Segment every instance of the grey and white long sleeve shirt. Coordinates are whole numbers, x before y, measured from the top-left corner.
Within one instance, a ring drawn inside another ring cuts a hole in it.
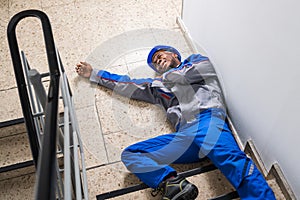
[[[130,98],[145,101],[154,104],[159,104],[164,108],[167,114],[167,118],[177,130],[179,123],[192,121],[196,115],[205,109],[216,108],[225,109],[224,100],[218,78],[213,66],[207,57],[205,57],[199,54],[193,54],[186,59],[176,68],[174,68],[162,74],[162,78],[132,79],[126,75],[121,75],[113,74],[103,70],[93,70],[90,80],[91,81],[113,90],[119,94]]]

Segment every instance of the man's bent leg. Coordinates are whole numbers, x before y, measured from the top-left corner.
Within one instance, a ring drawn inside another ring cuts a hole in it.
[[[168,135],[164,135],[144,141],[134,144],[126,148],[123,152],[121,156],[122,161],[129,171],[133,173],[143,182],[152,188],[158,188],[159,185],[163,180],[167,176],[172,174],[176,175],[176,171],[172,167],[168,166],[167,162],[164,162],[167,153],[160,152],[163,148],[171,142],[175,135],[170,134]]]
[[[198,153],[200,148],[192,142],[194,141],[186,138],[188,137],[181,138],[182,134],[178,133],[173,133],[159,136],[151,139],[134,144],[128,147],[123,151],[121,159],[129,171],[135,174],[138,178],[149,186],[153,188],[157,188],[164,179],[170,175],[176,176],[176,171],[168,164],[175,163],[182,163],[195,162],[199,161]]]

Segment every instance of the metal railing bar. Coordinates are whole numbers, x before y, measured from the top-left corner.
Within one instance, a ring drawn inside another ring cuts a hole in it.
[[[69,126],[64,126],[64,182],[65,180],[64,185],[65,197],[64,195],[65,200],[71,200],[71,193],[72,195],[71,188],[71,175],[69,172],[71,171],[71,167],[70,150],[70,133]],[[65,106],[64,111],[64,121],[69,121],[69,111],[67,106]]]
[[[38,130],[43,130],[42,126],[43,128],[45,125],[44,117],[42,116],[40,117],[38,117],[39,122],[40,120],[39,127],[40,129]],[[41,104],[39,101],[38,106],[38,112],[41,113],[42,111]]]
[[[47,95],[41,80],[41,76],[39,72],[35,69],[32,69],[27,72],[30,82],[33,87],[38,100],[40,103],[43,109],[45,110],[47,98]]]
[[[87,200],[89,199],[88,194],[88,187],[87,180],[86,167],[84,158],[83,145],[81,139],[79,141],[80,153],[81,157],[82,169],[83,183],[84,199]]]
[[[56,166],[57,182],[56,187],[57,185],[57,190],[58,198],[60,199],[64,199],[64,181],[62,180],[61,173],[62,171],[59,166],[58,160],[56,159]],[[60,143],[65,141],[61,141],[63,140],[62,137],[64,137],[62,131],[62,130],[57,127],[57,136],[59,137],[57,141],[58,141],[58,145],[59,147],[56,152],[56,156],[58,155],[60,151],[62,152],[63,156],[64,156],[65,156],[63,150],[64,146],[64,142],[63,144]],[[55,157],[57,158],[59,157]]]
[[[59,123],[59,125],[58,125],[60,128],[66,125],[64,124],[66,123]],[[69,120],[68,125],[71,125],[71,121],[70,122]]]
[[[42,112],[37,113],[33,114],[34,119],[36,117],[40,117],[46,115]]]
[[[42,103],[39,101],[37,96],[36,95],[36,99],[38,103],[37,104],[37,112],[39,113],[43,113],[43,112],[45,108],[43,106],[42,108]],[[43,117],[39,117],[39,119],[38,119],[40,122],[41,123],[39,127],[40,129],[39,130],[43,129],[41,128],[44,127],[45,121],[44,123],[44,118]],[[41,78],[42,80],[42,77],[40,74]],[[45,94],[46,92],[44,88]]]
[[[76,138],[74,138],[73,133],[74,129],[71,130],[73,131],[68,130],[70,131],[66,134],[71,134],[70,137],[71,135],[70,139],[72,139],[72,144],[69,145],[69,149],[70,147],[73,151],[70,152],[70,157],[72,157],[71,167],[71,171],[67,171],[67,173],[71,173],[72,174],[72,178],[73,188],[75,197],[78,198],[77,192],[78,188],[81,190],[81,187],[78,187],[77,184],[79,184],[78,180],[81,180],[76,177],[79,177],[80,179],[80,175],[78,169],[77,171],[75,170],[80,167],[78,167],[78,162],[76,159],[76,155],[78,158],[78,152],[75,151],[78,149],[74,148],[71,148],[74,146],[74,142],[76,142]],[[70,105],[68,100],[69,98],[67,90],[66,92],[65,82],[62,79],[61,81],[61,94],[63,98],[63,104],[69,108],[70,108]],[[72,116],[69,110],[68,113],[64,113],[64,114],[68,114],[71,119],[68,122],[64,121],[64,124],[70,123],[71,121],[71,126],[72,124]],[[59,68],[60,72],[62,75],[61,80],[64,76],[64,74],[61,69],[62,67],[61,62],[59,62]],[[58,52],[56,49],[57,55],[58,57]],[[60,60],[59,56],[58,59]],[[69,109],[72,110],[72,109],[73,108]],[[70,127],[74,128],[73,127],[73,126]]]
[[[61,59],[60,55],[58,50],[56,48],[57,55],[59,59],[59,63],[60,69],[61,74],[63,74],[66,76],[63,76],[63,81],[64,81],[66,86],[69,86],[65,89],[68,89],[66,90],[69,94],[71,100],[72,99],[72,95],[73,96],[71,91],[69,83],[67,79],[67,77],[65,74],[65,72]],[[73,102],[69,102],[73,105],[70,106],[73,106],[72,108],[74,108],[74,106],[72,103]]]
[[[60,200],[64,199],[61,197],[64,196],[64,190],[63,181],[60,174],[60,170],[59,165],[56,159],[56,171],[58,182],[58,184],[56,184],[56,190],[58,195],[58,199]]]
[[[38,180],[36,184],[37,188],[36,199],[55,199],[55,181],[56,175],[55,171],[56,165],[56,147],[57,125],[58,98],[58,87],[59,81],[58,77],[52,77],[48,95],[48,101],[45,116],[46,116],[45,121],[45,127],[43,139],[43,143],[39,162],[38,175],[37,174]]]
[[[82,168],[83,183],[84,199],[88,200],[89,199],[88,195],[87,178],[86,171],[86,167],[84,159],[83,143],[82,143],[80,134],[79,129],[79,128],[75,112],[72,108],[72,110],[70,110],[70,114],[73,122],[72,125],[76,131],[77,135],[79,151],[80,151]],[[70,104],[74,109],[74,104],[73,99],[70,93],[70,100],[69,98]],[[65,79],[64,79],[67,83],[67,78],[64,73],[63,76],[64,77],[65,75]],[[69,88],[69,84],[67,88],[68,90]]]
[[[86,167],[84,159],[84,155],[83,146],[81,139],[77,140],[79,141],[80,155],[81,155],[80,158],[81,156],[82,169],[83,183],[84,199],[87,200],[89,199],[88,195],[87,176],[86,171]]]
[[[60,73],[62,74],[62,86],[61,84],[62,90],[62,96],[65,104],[66,103],[71,109],[69,110],[71,121],[71,125],[73,130],[75,130],[76,136],[75,138],[73,134],[73,140],[77,142],[75,143],[76,142],[73,143],[74,147],[79,147],[81,162],[82,166],[83,184],[83,189],[84,199],[88,199],[87,177],[86,172],[86,168],[84,160],[83,144],[80,138],[80,134],[75,112],[74,109],[74,105],[70,88],[68,83],[66,73],[65,75],[64,70],[58,50],[56,50],[58,58],[59,58]],[[75,172],[75,179],[78,172],[80,175],[80,171],[76,172],[76,167],[79,163],[78,158],[78,152],[75,152],[76,148],[73,148],[74,152],[74,156]],[[75,191],[79,193],[78,189]],[[77,185],[77,180],[76,183]],[[78,187],[80,186],[75,186]]]
[[[39,79],[38,73],[35,69],[36,78],[32,77],[30,73],[31,71],[28,61],[25,55],[24,51],[21,51],[21,54],[23,62],[24,69],[26,77],[27,85],[29,93],[29,98],[31,103],[31,107],[35,116],[35,113],[37,113],[38,107],[41,101],[42,104],[44,109],[45,109],[46,99],[46,92],[44,95],[40,93],[44,90],[44,89]],[[40,130],[40,126],[36,118],[34,118],[34,122],[36,129],[36,130]],[[38,95],[34,101],[32,86],[33,86],[35,91]],[[37,136],[39,143],[40,147],[41,145],[41,135],[38,133],[37,132]],[[35,101],[36,103],[38,105],[35,105]],[[37,91],[40,90],[42,91]]]
[[[75,174],[75,178],[76,198],[77,200],[81,200],[82,198],[81,191],[81,187],[80,172],[78,162],[79,164],[78,159],[78,155],[77,148],[73,148],[74,162]],[[73,142],[74,146],[77,146],[78,144],[77,136],[76,131],[73,131],[73,138],[74,138]]]
[[[86,167],[84,159],[83,143],[82,143],[79,130],[78,123],[76,117],[75,112],[72,108],[70,111],[70,113],[73,123],[72,122],[73,129],[78,130],[76,131],[78,143],[77,145],[79,148],[82,167],[83,184],[84,198],[84,199],[88,200],[89,199],[88,195],[87,178],[86,171]],[[72,96],[70,94],[70,103],[73,108],[74,108],[74,104]],[[65,75],[66,74],[62,75],[65,76]],[[74,146],[76,145],[74,144],[73,144]],[[65,79],[66,81],[66,76]]]
[[[36,109],[35,107],[33,95],[31,86],[29,77],[28,73],[29,65],[26,57],[24,51],[21,51],[21,54],[24,68],[26,79],[26,81],[29,93],[29,97],[31,104],[31,108],[33,109],[33,113],[36,113]]]

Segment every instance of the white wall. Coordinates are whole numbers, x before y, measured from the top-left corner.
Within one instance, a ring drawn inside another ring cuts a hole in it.
[[[296,0],[229,0],[225,1],[217,0],[185,0],[183,6],[183,21],[195,42],[203,48],[214,63],[221,77],[229,110],[235,126],[243,142],[251,138],[261,155],[268,170],[274,162],[278,162],[293,190],[297,197],[300,197],[300,127],[300,83],[300,1]]]

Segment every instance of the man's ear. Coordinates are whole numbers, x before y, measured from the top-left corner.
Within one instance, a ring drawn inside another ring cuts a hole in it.
[[[178,59],[180,61],[178,57],[178,54],[174,53],[172,53],[174,58]]]

